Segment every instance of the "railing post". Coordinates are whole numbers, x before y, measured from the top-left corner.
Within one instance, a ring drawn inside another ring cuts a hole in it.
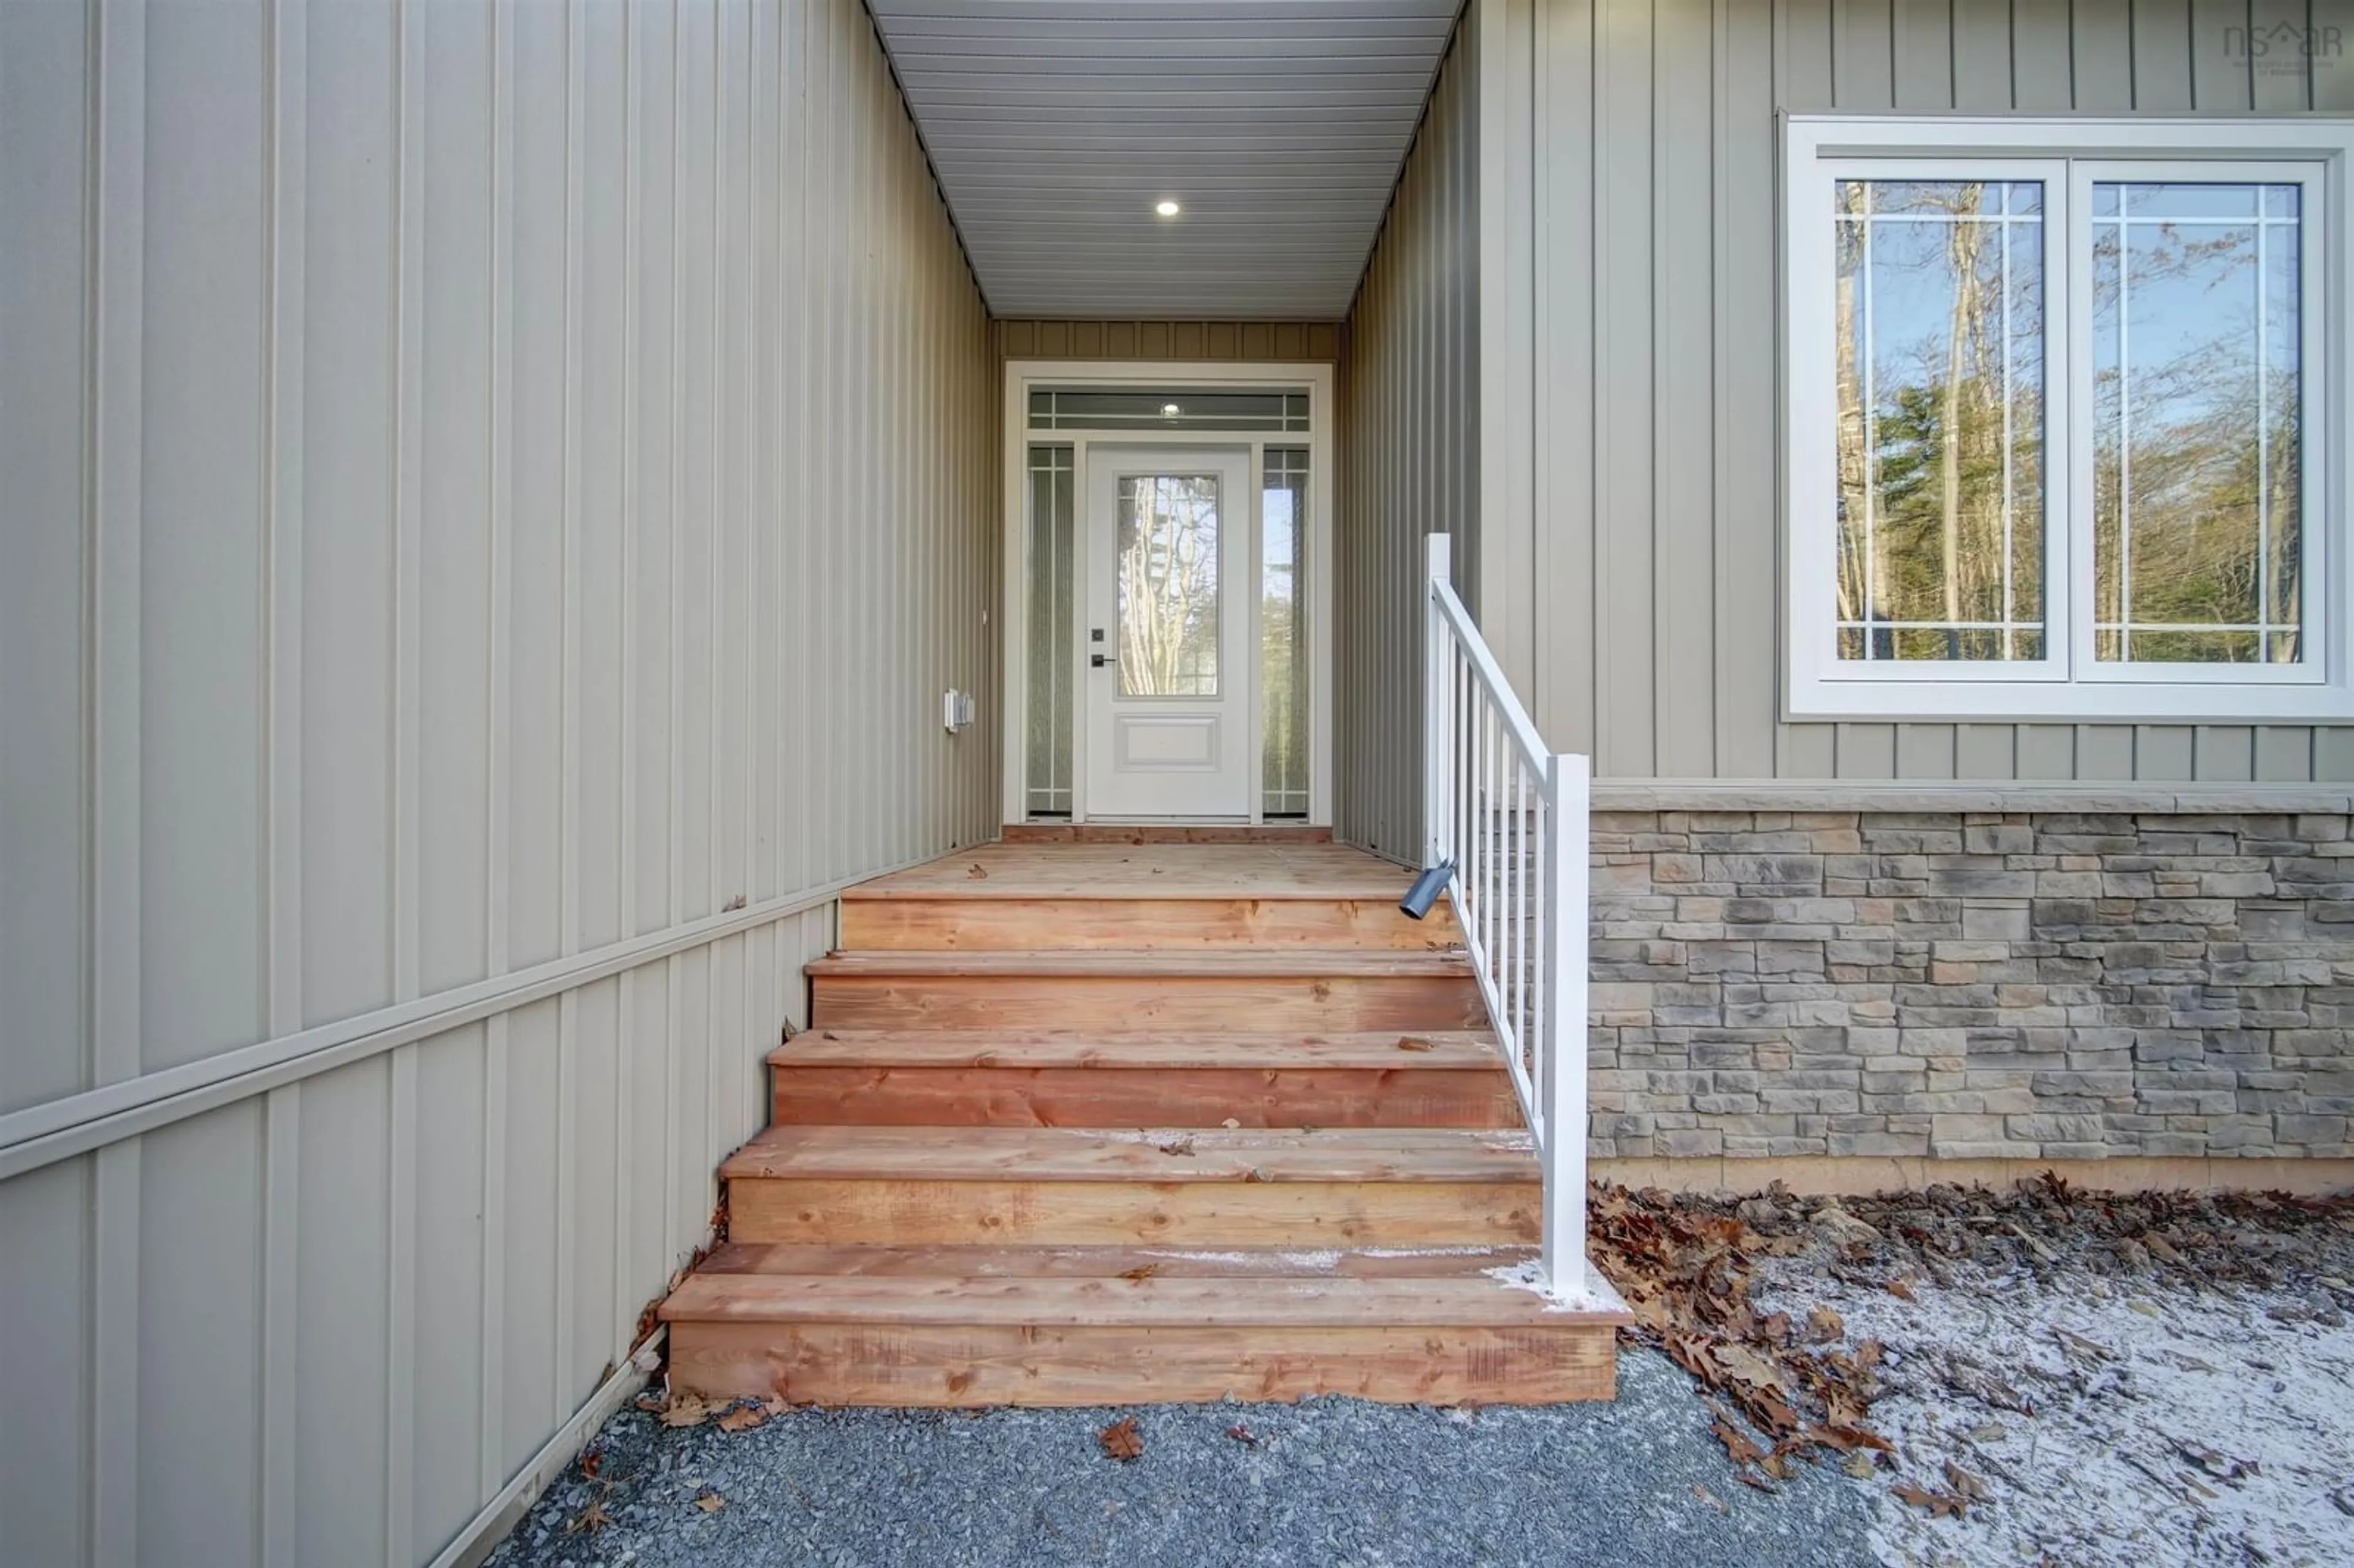
[[[1546,919],[1543,1049],[1549,1054],[1543,1076],[1543,1265],[1551,1294],[1574,1299],[1585,1294],[1590,759],[1581,755],[1553,754],[1545,794],[1552,821],[1543,874]]]
[[[1422,864],[1427,869],[1453,857],[1453,849],[1447,842],[1451,807],[1448,786],[1452,769],[1454,740],[1451,637],[1438,605],[1435,585],[1451,580],[1451,536],[1437,532],[1426,538],[1426,568],[1423,597],[1426,652],[1423,796],[1425,825]]]

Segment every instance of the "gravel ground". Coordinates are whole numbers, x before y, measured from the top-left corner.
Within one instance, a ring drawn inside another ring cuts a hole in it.
[[[1609,1563],[1688,1568],[1835,1568],[1872,1563],[1873,1493],[1827,1467],[1803,1466],[1772,1495],[1736,1483],[1690,1378],[1656,1351],[1625,1350],[1617,1403],[1534,1409],[1393,1407],[1333,1397],[1294,1404],[1229,1404],[1071,1411],[794,1411],[733,1436],[707,1425],[671,1431],[647,1414],[624,1409],[596,1437],[593,1478],[576,1463],[490,1559],[495,1568],[609,1565],[931,1564],[1491,1564]],[[1096,1434],[1125,1414],[1134,1414],[1145,1450],[1129,1463],[1107,1458]],[[594,1504],[610,1522],[579,1527]]]
[[[2346,1564],[2354,1557],[2354,1330],[2330,1303],[2276,1289],[2194,1290],[2156,1280],[2077,1279],[2060,1288],[2030,1274],[1959,1265],[1948,1287],[1921,1283],[1912,1302],[1878,1289],[1776,1267],[1765,1299],[1833,1306],[1851,1340],[1876,1340],[1885,1350],[1872,1421],[1895,1446],[1870,1537],[1881,1561],[1911,1568],[2052,1563],[2077,1568],[2141,1568],[2145,1565]],[[1966,1510],[1906,1505],[1888,1487],[1892,1481],[1967,1501]]]

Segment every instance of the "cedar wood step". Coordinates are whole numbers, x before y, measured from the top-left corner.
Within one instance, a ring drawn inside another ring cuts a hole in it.
[[[1134,1183],[1446,1182],[1529,1183],[1540,1180],[1531,1140],[1525,1131],[1413,1128],[1251,1129],[969,1128],[948,1132],[926,1128],[811,1127],[765,1129],[722,1163],[721,1176],[734,1180],[859,1179],[887,1181],[916,1175],[929,1182],[989,1181],[1017,1175],[1043,1181]]]
[[[1610,1396],[1615,1383],[1614,1331],[1630,1317],[1614,1304],[1571,1311],[1489,1276],[1488,1254],[1447,1253],[1416,1273],[1341,1272],[1319,1256],[1274,1272],[1208,1274],[1162,1270],[1169,1255],[1109,1252],[1097,1261],[1147,1258],[1123,1274],[912,1274],[891,1271],[800,1275],[705,1270],[687,1280],[662,1308],[673,1330],[673,1382],[706,1393],[851,1404],[957,1405],[988,1403],[1064,1405],[1156,1399],[1288,1398],[1335,1392],[1390,1402],[1538,1403]]]
[[[1041,1128],[769,1128],[726,1161],[732,1238],[742,1242],[913,1246],[976,1244],[1077,1246],[1145,1245],[1252,1248],[1405,1247],[1530,1243],[1536,1240],[1543,1184],[1524,1132],[1420,1128],[1286,1129],[1102,1129]]]
[[[1331,827],[1286,823],[1267,824],[1103,823],[1036,822],[1005,825],[1001,835],[1006,844],[1243,844],[1331,843]]]
[[[1347,947],[1444,950],[1459,947],[1459,930],[1443,902],[1420,922],[1401,912],[1394,889],[1372,896],[1238,896],[1193,892],[1167,897],[1041,895],[956,891],[925,896],[844,897],[840,907],[840,945],[849,950],[928,950],[1246,948],[1278,944],[1308,948]]]
[[[1044,1028],[1301,1031],[1475,1029],[1489,1022],[1469,960],[1461,953],[1288,948],[1221,951],[840,952],[811,962],[812,1022],[822,1027],[1038,1029]]]
[[[1070,1277],[1415,1277],[1523,1267],[1538,1259],[1539,1248],[1525,1245],[1283,1250],[1209,1250],[1144,1246],[934,1245],[928,1246],[818,1245],[729,1241],[715,1247],[698,1268],[703,1274],[846,1275],[1038,1278]]]
[[[821,1030],[805,1033],[772,1053],[771,1122],[776,1125],[1119,1126],[1405,1126],[1509,1128],[1522,1125],[1517,1098],[1493,1039],[1472,1032],[1361,1033],[1326,1037],[1097,1033]]]

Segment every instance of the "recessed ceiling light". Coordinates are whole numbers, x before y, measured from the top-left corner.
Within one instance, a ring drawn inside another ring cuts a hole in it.
[[[1172,217],[1178,216],[1182,210],[1180,203],[1173,199],[1162,199],[1156,204],[1155,210],[1158,215],[1163,217]]]
[[[1164,417],[1176,417],[1182,412],[1179,404],[1170,403],[1163,406],[1161,411]]]

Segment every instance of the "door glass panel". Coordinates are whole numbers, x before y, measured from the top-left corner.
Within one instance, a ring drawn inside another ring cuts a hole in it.
[[[1220,572],[1219,481],[1211,475],[1123,475],[1118,480],[1116,602],[1119,694],[1125,697],[1215,697],[1219,693]]]
[[[1261,590],[1263,754],[1263,813],[1268,817],[1303,815],[1309,810],[1307,640],[1304,607],[1309,451],[1304,448],[1267,448],[1264,478]]]
[[[1026,810],[1033,814],[1067,814],[1072,810],[1073,737],[1074,535],[1076,514],[1072,446],[1041,444],[1029,448],[1030,518],[1027,629]]]
[[[2294,185],[2096,184],[2093,228],[2094,458],[2094,656],[2104,662],[2297,662],[2304,659],[2300,187]]]
[[[1033,429],[1176,429],[1303,431],[1310,428],[1307,394],[1195,388],[1169,387],[1157,389],[1042,388],[1029,393],[1029,419]]]

